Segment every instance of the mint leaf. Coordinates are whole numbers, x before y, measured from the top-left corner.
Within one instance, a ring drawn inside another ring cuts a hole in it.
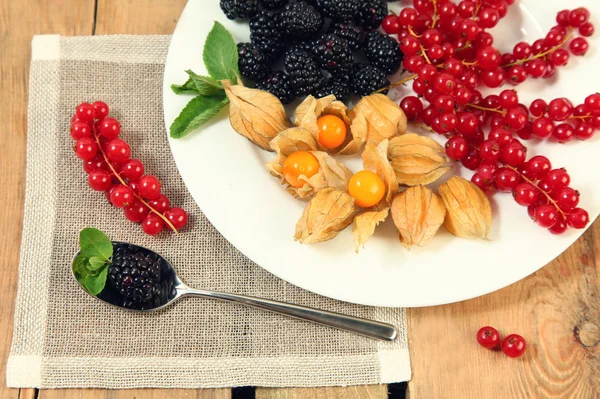
[[[215,21],[213,28],[209,33],[205,42],[203,53],[203,59],[207,70],[212,77],[217,80],[230,80],[236,84],[239,73],[238,66],[238,59],[237,46],[232,36],[223,25]]]
[[[213,96],[225,90],[220,86],[219,82],[211,77],[202,76],[197,74],[190,70],[185,71],[187,72],[196,90],[200,95],[207,96]]]
[[[93,271],[95,271],[107,266],[108,262],[96,256],[94,256],[89,259],[89,263],[87,266],[88,270]]]
[[[185,94],[199,94],[194,83],[191,78],[187,78],[189,79],[182,85],[171,84],[171,88],[174,93],[178,95]]]
[[[210,97],[202,96],[198,96],[191,100],[181,112],[179,116],[175,119],[170,127],[170,136],[173,138],[179,138],[183,137],[202,126],[218,113],[218,112],[228,104],[229,100],[223,93]]]
[[[87,258],[80,252],[73,261],[72,267],[73,273],[78,281],[82,284],[85,277],[87,276],[88,272],[86,265],[88,264]]]
[[[81,253],[87,258],[97,257],[106,261],[112,256],[113,250],[112,242],[110,240],[104,233],[97,229],[93,228],[85,228],[80,233],[79,238]]]
[[[96,297],[104,288],[106,284],[107,275],[108,267],[105,267],[97,276],[89,275],[85,277],[82,284],[85,290]]]

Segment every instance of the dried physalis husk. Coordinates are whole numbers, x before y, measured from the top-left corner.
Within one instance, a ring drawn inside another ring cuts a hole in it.
[[[269,92],[245,87],[241,85],[234,85],[229,81],[223,81],[223,86],[230,101],[230,122],[234,130],[265,150],[272,150],[269,144],[276,135],[292,126],[287,116],[284,108],[280,100]]]
[[[308,130],[301,128],[291,128],[279,134],[271,143],[271,147],[277,154],[277,158],[273,161],[265,165],[268,171],[275,177],[279,178],[282,184],[286,186],[286,190],[296,198],[304,198],[313,196],[318,191],[327,187],[333,187],[346,192],[348,183],[353,173],[343,164],[339,162],[326,153],[319,151],[315,151],[316,144],[312,135]],[[283,165],[287,157],[295,151],[308,151],[316,157],[320,167],[318,173],[309,178],[300,175],[299,180],[304,182],[303,186],[298,188],[288,184],[283,175]]]
[[[389,140],[383,140],[377,146],[372,143],[367,144],[362,154],[363,164],[365,169],[376,173],[382,178],[386,185],[386,194],[382,202],[388,207],[391,205],[393,198],[398,192],[398,183],[396,176],[387,156],[389,148]]]
[[[388,216],[390,208],[384,206],[384,209],[365,212],[355,217],[352,232],[354,236],[355,246],[355,252],[359,253],[359,248],[364,247],[369,238],[374,234],[375,229],[379,223],[385,221]]]
[[[399,232],[400,243],[409,250],[412,245],[416,245],[421,247],[427,244],[437,232],[444,221],[446,214],[446,209],[441,197],[425,186],[420,185],[409,188],[395,197],[393,201],[391,211],[393,220]]]
[[[348,109],[344,103],[336,100],[334,94],[318,99],[310,95],[296,108],[296,114],[295,125],[306,129],[311,132],[317,144],[319,150],[341,155],[352,155],[359,151],[366,139],[366,130],[361,130],[354,134],[351,128],[350,120],[348,116]],[[318,118],[324,115],[333,115],[338,117],[345,123],[347,130],[347,138],[341,146],[335,149],[326,149],[319,144],[319,130],[317,122]]]
[[[382,94],[374,94],[362,98],[356,106],[350,111],[351,129],[355,136],[365,136],[367,143],[379,144],[382,140],[391,138],[405,133],[407,126],[407,120],[406,116],[400,107],[394,102],[386,96]]]
[[[344,191],[333,188],[325,188],[317,193],[310,201],[307,205],[301,217],[297,223],[294,238],[295,240],[305,244],[317,243],[333,239],[337,234],[348,226],[352,221],[356,212],[356,208],[354,199]]]
[[[449,171],[451,167],[447,165],[449,160],[442,145],[430,138],[411,133],[410,133],[391,139],[389,144],[388,155],[397,178],[399,184],[412,186],[432,183]]]
[[[450,180],[439,187],[439,192],[445,205],[447,212],[444,224],[448,231],[459,237],[466,238],[478,238],[487,239],[490,230],[492,218],[492,213],[490,203],[484,192],[471,182],[460,177],[454,176]]]

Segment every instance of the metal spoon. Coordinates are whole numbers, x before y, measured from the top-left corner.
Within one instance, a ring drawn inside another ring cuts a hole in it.
[[[394,325],[366,319],[303,306],[254,297],[226,293],[195,289],[188,286],[179,278],[171,264],[160,255],[144,247],[128,244],[132,247],[157,255],[162,261],[161,286],[161,296],[145,309],[131,309],[123,306],[123,297],[108,283],[103,291],[97,296],[93,297],[114,306],[138,312],[156,311],[165,308],[181,298],[189,296],[217,299],[237,303],[316,323],[368,337],[381,340],[392,341],[397,338],[397,331]],[[113,242],[113,244],[126,244],[119,242]]]

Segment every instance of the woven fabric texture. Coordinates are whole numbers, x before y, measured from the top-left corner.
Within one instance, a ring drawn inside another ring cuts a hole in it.
[[[302,290],[271,275],[240,253],[209,223],[186,190],[169,150],[162,112],[162,77],[170,36],[118,36],[69,38],[54,36],[34,37],[30,79],[25,212],[12,347],[7,370],[7,385],[15,387],[85,387],[130,388],[142,387],[187,388],[249,386],[293,387],[298,386],[337,386],[396,382],[411,378],[404,309],[366,307],[337,301]],[[399,339],[392,343],[384,343],[235,304],[195,298],[182,300],[165,310],[149,314],[137,314],[102,304],[82,291],[71,275],[70,265],[77,248],[78,231],[87,226],[98,227],[114,240],[129,241],[155,250],[168,258],[189,286],[244,294],[289,302],[390,322],[399,327]],[[173,206],[180,206],[189,211],[191,221],[180,235],[163,233],[155,239],[144,234],[139,225],[128,222],[120,210],[109,205],[104,195],[90,190],[80,161],[74,156],[69,131],[70,118],[78,102],[104,100],[123,127],[122,137],[131,145],[133,156],[143,161],[147,172],[158,176]]]

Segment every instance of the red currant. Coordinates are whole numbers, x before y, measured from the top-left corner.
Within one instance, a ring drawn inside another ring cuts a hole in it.
[[[513,135],[508,131],[503,129],[495,128],[497,129],[492,130],[489,135],[489,139],[495,140],[500,146],[502,148],[506,147],[507,145],[511,143],[513,139]]]
[[[482,8],[479,13],[479,24],[481,27],[486,29],[495,27],[500,19],[500,15],[497,9],[489,8]]]
[[[170,203],[169,199],[163,194],[160,194],[157,198],[153,200],[149,200],[148,203],[153,209],[155,211],[162,214],[163,213],[169,209]]]
[[[526,80],[528,75],[527,71],[525,67],[521,65],[515,65],[508,68],[507,73],[507,80],[514,85],[518,85]]]
[[[582,229],[586,227],[590,221],[588,212],[581,208],[576,208],[571,210],[567,217],[567,221],[568,225],[574,228],[578,229]]]
[[[547,104],[544,100],[540,99],[535,99],[531,104],[529,108],[530,113],[536,118],[540,117],[546,113],[548,105]]]
[[[127,219],[133,222],[138,223],[145,219],[148,215],[149,211],[148,207],[139,201],[135,199],[132,204],[124,208],[124,213]]]
[[[573,189],[569,187],[564,187],[554,195],[554,200],[555,198],[557,204],[563,211],[567,211],[571,210],[576,207],[579,203],[579,197],[580,195],[578,191]]]
[[[91,104],[87,103],[82,103],[77,106],[76,113],[77,118],[81,121],[88,123],[93,123],[95,116],[95,112],[94,108]]]
[[[489,180],[485,179],[480,175],[476,173],[471,177],[471,182],[475,184],[477,186],[483,191],[488,191],[489,188],[491,183]]]
[[[535,215],[535,222],[540,226],[544,228],[549,228],[553,226],[558,220],[558,211],[554,206],[550,205],[541,205],[536,208]]]
[[[382,27],[384,31],[388,34],[395,34],[399,33],[401,29],[401,25],[399,19],[396,15],[390,14],[383,19],[382,23]]]
[[[479,344],[483,347],[489,349],[493,349],[497,347],[500,343],[500,335],[498,331],[494,328],[490,326],[486,326],[481,328],[477,333],[476,337]]]
[[[129,146],[124,140],[116,138],[118,139],[113,139],[107,142],[105,151],[108,159],[116,163],[123,163],[130,159],[131,151]]]
[[[151,212],[142,222],[142,228],[145,233],[149,235],[154,236],[158,234],[162,231],[164,226],[164,222],[162,218],[157,215]]]
[[[132,204],[135,198],[133,191],[130,187],[122,185],[118,185],[110,190],[110,201],[115,207],[122,208],[131,204]]]
[[[550,118],[555,121],[563,121],[567,119],[571,116],[573,111],[573,107],[570,101],[563,97],[564,98],[558,98],[553,100],[549,103],[547,111]]]
[[[90,172],[88,176],[88,183],[93,190],[98,191],[105,191],[109,189],[112,184],[112,180],[110,174],[106,171],[101,169],[97,169],[97,170]]]
[[[406,7],[404,8],[403,8],[398,17],[399,22],[402,26],[406,27],[414,25],[418,17],[418,13],[417,12],[414,8]]]
[[[496,163],[484,162],[479,166],[477,170],[477,174],[483,179],[490,182],[494,181],[495,177],[496,174],[498,170],[498,166]]]
[[[506,111],[505,119],[507,124],[512,128],[516,130],[522,129],[526,125],[528,121],[527,113],[522,108],[518,107],[513,107]]]
[[[523,337],[517,334],[511,334],[504,338],[501,345],[502,352],[509,357],[513,358],[517,358],[523,355],[526,349],[526,343]]]
[[[101,120],[107,117],[109,113],[109,108],[107,104],[101,101],[97,101],[92,104],[95,112],[95,118]]]
[[[481,78],[482,82],[488,87],[492,88],[496,88],[501,86],[505,83],[506,79],[506,73],[503,68],[499,67],[491,70],[487,70],[482,73]]]
[[[121,176],[127,179],[131,180],[136,181],[140,179],[144,173],[144,167],[141,161],[135,159],[131,159],[122,165],[121,172]]]
[[[71,128],[71,135],[73,139],[77,140],[86,137],[90,137],[91,135],[91,130],[88,124],[84,122],[80,121],[77,121],[72,123]]]
[[[541,180],[544,185],[543,189],[548,192],[555,191],[568,186],[570,182],[570,177],[566,170],[562,169],[553,169]]]
[[[600,95],[599,93],[595,93],[586,97],[584,105],[586,110],[590,112],[600,111]]]
[[[529,183],[522,183],[517,186],[513,192],[514,199],[519,205],[528,207],[537,203],[540,193],[538,189],[533,185]]]
[[[74,147],[76,155],[81,159],[85,161],[91,160],[95,157],[98,152],[98,147],[95,141],[90,137],[84,137],[77,140]]]
[[[446,153],[448,157],[454,160],[459,160],[466,156],[468,152],[468,143],[462,136],[456,136],[449,139],[446,144]]]
[[[553,134],[554,130],[554,124],[548,118],[544,117],[536,118],[532,123],[532,131],[534,135],[541,139],[544,139],[549,137]]]
[[[482,162],[477,150],[473,149],[472,149],[468,151],[466,156],[461,159],[461,162],[467,169],[472,170],[476,170]]]
[[[579,27],[579,32],[581,36],[588,37],[593,35],[595,31],[595,28],[593,24],[589,22],[586,22]]]
[[[437,77],[434,83],[434,87],[437,92],[445,94],[450,94],[455,90],[456,84],[455,78],[451,75],[446,73],[440,73]]]
[[[506,164],[511,166],[516,167],[524,163],[526,158],[526,149],[521,143],[517,141],[513,141],[505,147],[502,151],[500,159]]]
[[[420,50],[420,43],[418,39],[413,36],[406,36],[400,40],[400,48],[403,53],[407,56],[409,55],[413,55],[417,54]]]
[[[547,157],[543,156],[533,156],[527,163],[527,167],[528,173],[531,178],[535,180],[541,179],[546,176],[551,169],[551,164]]]
[[[477,61],[480,67],[485,70],[493,70],[500,66],[501,60],[501,54],[497,49],[492,46],[487,46],[480,49],[477,53]]]
[[[553,226],[548,229],[551,234],[558,235],[562,234],[568,229],[568,225],[565,219],[562,215],[559,215],[557,221]]]
[[[579,123],[575,129],[575,137],[580,140],[587,140],[594,136],[595,130],[593,126],[586,123]]]
[[[116,119],[112,118],[105,118],[100,122],[99,129],[101,135],[108,140],[113,139],[119,136],[121,129],[120,123]]]
[[[569,45],[569,48],[572,53],[577,56],[582,56],[586,54],[589,49],[589,44],[585,38],[581,37],[576,37],[578,38],[573,39]]]
[[[496,162],[500,158],[501,148],[498,142],[492,139],[488,139],[483,142],[479,145],[479,154],[481,158],[484,162]]]
[[[561,143],[569,142],[573,138],[575,134],[575,130],[570,124],[566,123],[562,123],[554,128],[552,133],[552,137]]]
[[[161,185],[159,179],[152,175],[146,175],[139,179],[137,188],[138,194],[142,197],[148,199],[156,199],[159,197],[161,190]]]
[[[514,190],[521,180],[521,176],[515,171],[507,168],[500,168],[496,174],[495,179],[495,184],[497,188],[501,191],[510,192]]]
[[[589,20],[590,14],[588,10],[585,8],[581,7],[571,11],[569,17],[569,23],[571,26],[576,28],[581,26],[583,24]]]
[[[188,216],[184,209],[178,208],[172,208],[163,213],[164,215],[174,227],[178,230],[182,228],[186,225],[188,220]]]

